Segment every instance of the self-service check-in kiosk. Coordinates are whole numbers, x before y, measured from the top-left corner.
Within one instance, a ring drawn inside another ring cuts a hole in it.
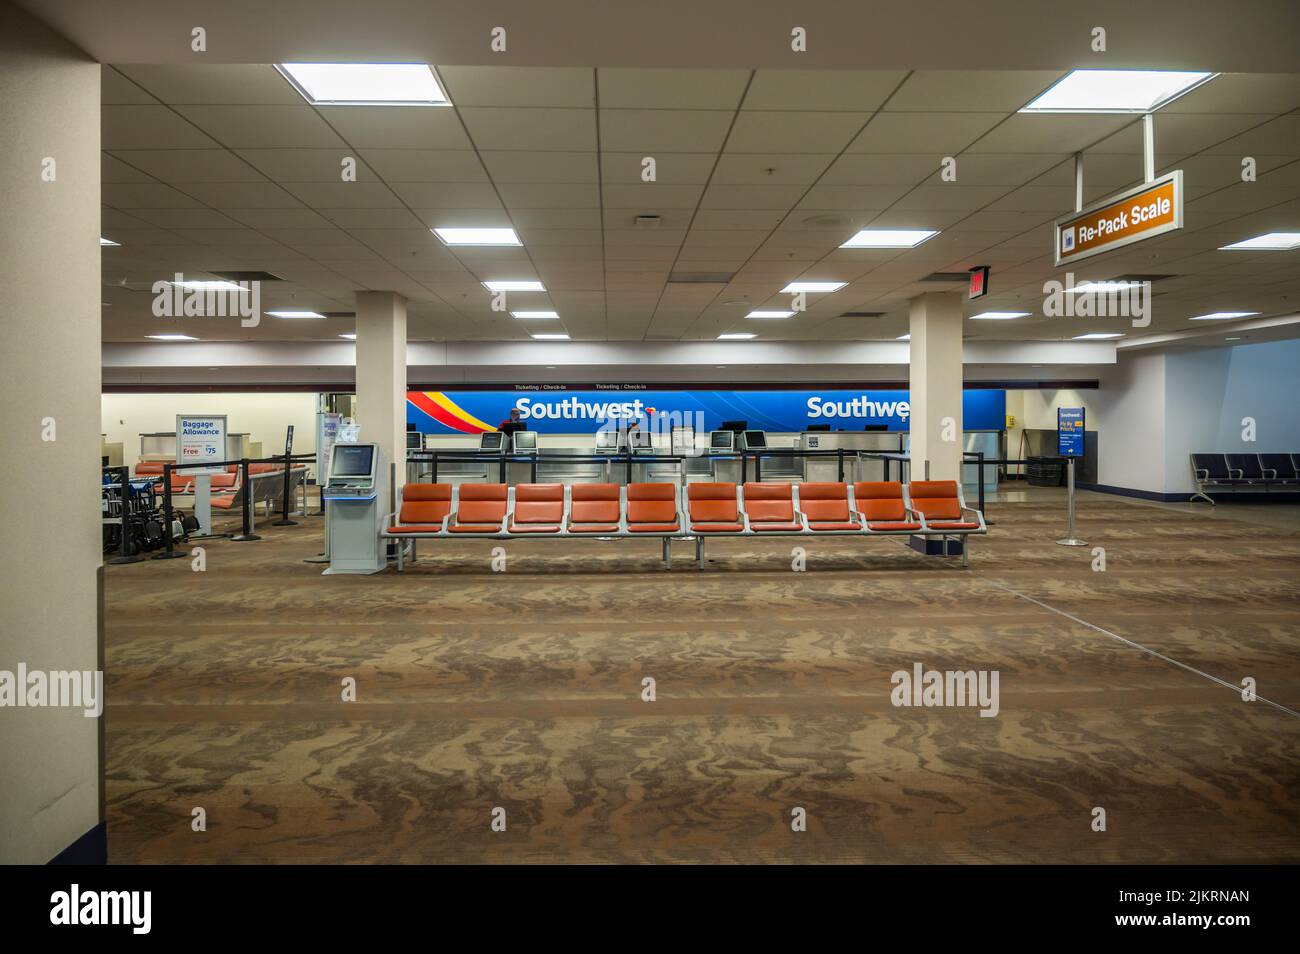
[[[538,450],[537,431],[520,430],[511,435],[512,454],[517,455],[536,455]],[[512,460],[508,463],[507,472],[508,483],[514,485],[531,482],[533,471],[532,462],[526,458],[522,460]]]
[[[612,428],[596,431],[594,452],[597,455],[618,455],[626,446],[626,432]],[[625,472],[621,467],[606,461],[602,464],[603,474],[603,481],[607,483],[622,483]]]
[[[331,448],[326,483],[321,493],[325,504],[330,565],[323,574],[370,574],[384,569],[386,565],[386,542],[380,538],[389,509],[387,467],[381,448],[374,443],[335,443]]]
[[[731,430],[718,430],[710,432],[709,451],[711,456],[710,465],[712,480],[716,482],[736,483],[740,481],[741,468],[739,459],[722,458],[712,457],[712,455],[729,455],[737,452],[737,433]]]
[[[637,457],[653,457],[655,453],[652,433],[648,430],[640,428],[627,431],[626,436],[627,447],[633,458],[631,481],[635,483],[647,482],[653,479],[650,472],[652,464],[646,462],[636,462]]]
[[[481,432],[478,450],[485,455],[495,455],[499,458],[504,456],[508,452],[510,444],[509,433],[499,430],[490,432]],[[483,478],[485,483],[496,483],[500,481],[501,466],[499,460],[485,459],[483,463]]]

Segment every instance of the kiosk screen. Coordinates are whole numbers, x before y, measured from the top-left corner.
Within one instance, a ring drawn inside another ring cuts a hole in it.
[[[354,478],[366,478],[371,476],[373,464],[374,446],[367,444],[352,445],[334,444],[330,477],[343,479]]]

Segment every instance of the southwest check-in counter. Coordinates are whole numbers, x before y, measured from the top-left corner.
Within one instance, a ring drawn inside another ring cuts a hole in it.
[[[668,391],[630,390],[613,392],[560,389],[553,391],[408,392],[408,422],[420,431],[419,441],[427,456],[416,457],[408,468],[408,481],[584,483],[731,481],[755,477],[755,455],[764,482],[874,481],[901,477],[898,459],[907,452],[908,403],[905,391]],[[1002,390],[970,390],[963,393],[963,450],[983,452],[988,460],[999,460],[1006,407]],[[517,447],[486,422],[504,418],[513,406],[521,409],[525,429]],[[973,491],[977,485],[978,467],[964,467],[964,484]],[[996,489],[997,467],[986,467],[986,489]],[[641,420],[642,431],[634,430],[628,466],[628,424]],[[681,419],[696,421],[702,428],[677,424]]]

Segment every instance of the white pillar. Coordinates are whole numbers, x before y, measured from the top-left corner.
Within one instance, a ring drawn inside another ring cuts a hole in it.
[[[930,480],[960,480],[962,453],[963,332],[962,297],[957,293],[925,293],[910,302],[910,442],[911,480],[925,479],[927,461]]]
[[[381,446],[388,461],[399,463],[397,486],[404,484],[406,400],[406,300],[394,292],[368,291],[356,293],[356,416],[362,440],[375,442]]]
[[[103,572],[99,505],[101,300],[100,199],[100,65],[12,4],[0,3],[0,286],[5,290],[0,315],[0,395],[5,443],[0,459],[0,581],[0,669],[16,674],[20,662],[31,672],[102,670],[99,595]],[[0,709],[0,864],[44,864],[77,841],[79,849],[102,845],[101,718],[87,718],[81,708],[8,708]]]

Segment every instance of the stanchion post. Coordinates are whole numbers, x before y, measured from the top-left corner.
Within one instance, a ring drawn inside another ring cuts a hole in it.
[[[289,502],[291,495],[291,477],[292,463],[290,454],[286,452],[284,459],[284,472],[282,497],[281,518],[271,525],[276,526],[288,526],[297,525],[297,522],[289,519]]]
[[[132,555],[129,551],[128,529],[129,525],[129,468],[125,467],[117,468],[120,493],[120,530],[119,555],[107,562],[111,564],[125,564],[143,561],[143,557],[138,554]]]
[[[1076,538],[1075,533],[1075,457],[1067,457],[1068,512],[1068,532],[1066,538],[1055,542],[1059,545],[1076,547],[1087,546],[1087,542]]]
[[[157,560],[184,558],[188,554],[174,549],[172,530],[174,515],[172,500],[171,481],[172,463],[163,463],[163,504],[165,551],[155,555],[151,558]]]
[[[842,483],[844,480],[844,456],[843,449],[837,449],[837,481]]]
[[[241,533],[232,537],[233,541],[255,541],[262,538],[252,531],[252,492],[249,468],[249,460],[245,458],[239,461],[241,481]]]

